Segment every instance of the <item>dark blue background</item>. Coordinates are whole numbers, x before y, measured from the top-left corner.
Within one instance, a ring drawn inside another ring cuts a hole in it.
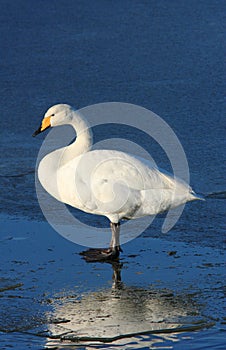
[[[224,74],[224,27],[225,1],[221,0],[161,0],[125,1],[49,0],[16,0],[12,1],[0,0],[0,93],[1,99],[0,108],[1,158],[0,165],[1,211],[5,214],[21,218],[25,216],[30,220],[44,220],[36,198],[34,180],[34,171],[37,155],[45,135],[35,139],[30,136],[36,130],[45,111],[54,103],[68,103],[80,108],[94,103],[114,101],[133,103],[148,108],[162,117],[176,133],[182,144],[188,159],[192,185],[197,192],[208,193],[223,191],[222,199],[208,199],[205,203],[198,202],[187,205],[183,214],[176,226],[168,235],[163,235],[160,230],[162,218],[157,218],[143,236],[147,238],[158,237],[174,242],[181,241],[197,246],[197,255],[202,247],[211,247],[215,249],[222,249],[225,243],[225,157]],[[159,152],[154,143],[150,144],[148,139],[144,139],[146,146],[157,163],[169,170],[169,165],[163,153]],[[67,263],[65,271],[71,267],[71,256],[67,255],[69,243],[60,239],[52,233],[51,239],[60,246],[59,250]],[[12,273],[12,267],[7,254],[14,260],[14,255],[20,256],[21,250],[12,250],[9,240],[9,252],[5,249],[2,254],[6,262],[5,274]],[[213,348],[218,342],[220,350],[224,346],[220,331],[209,338]],[[3,237],[13,234],[22,234],[14,229],[3,233]],[[87,219],[94,225],[100,220],[88,215]],[[130,131],[131,140],[139,140],[139,135]],[[42,249],[45,250],[45,237],[42,236]],[[112,134],[112,128],[106,131],[106,137]],[[41,252],[35,259],[44,260]],[[55,258],[60,266],[65,263],[58,261],[58,252]],[[219,283],[225,279],[219,274]],[[86,218],[85,214],[79,213],[82,219]],[[96,138],[100,137],[96,128]],[[82,265],[83,272],[88,268]],[[141,242],[137,240],[137,248]],[[25,268],[23,278],[27,274]]]

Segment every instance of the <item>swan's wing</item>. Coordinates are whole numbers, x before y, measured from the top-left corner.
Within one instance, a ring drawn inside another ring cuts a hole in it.
[[[165,173],[161,172],[154,164],[145,162],[130,155],[122,152],[107,150],[95,150],[75,158],[58,170],[58,180],[62,201],[86,211],[101,213],[118,211],[131,213],[144,203],[144,191],[148,191],[156,196],[159,196],[159,190],[171,190],[175,187],[175,182],[174,178]]]
[[[114,183],[123,183],[130,188],[139,190],[165,188],[172,188],[174,185],[175,179],[169,174],[157,168],[154,163],[152,163],[144,159],[133,156],[122,152],[110,150],[96,150],[87,153],[73,160],[68,166],[76,170],[76,172],[86,183],[90,181],[101,184],[109,182]]]

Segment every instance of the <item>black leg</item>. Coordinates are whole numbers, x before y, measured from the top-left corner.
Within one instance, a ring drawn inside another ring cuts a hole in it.
[[[119,241],[120,229],[120,223],[110,223],[112,234],[112,236],[110,246],[108,249],[103,249],[99,248],[95,249],[90,249],[86,251],[81,252],[80,255],[82,255],[87,262],[91,262],[100,261],[100,262],[107,261],[113,261],[118,259],[121,251],[122,251]]]

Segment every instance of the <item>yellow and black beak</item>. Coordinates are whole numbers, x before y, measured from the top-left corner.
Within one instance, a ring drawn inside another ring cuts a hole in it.
[[[50,120],[51,116],[47,117],[45,117],[42,121],[41,126],[34,132],[32,136],[34,137],[45,130],[51,126]]]

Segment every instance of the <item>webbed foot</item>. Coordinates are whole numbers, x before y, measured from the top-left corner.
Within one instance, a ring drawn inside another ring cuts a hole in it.
[[[122,250],[120,246],[115,246],[117,247],[111,247],[107,249],[96,248],[92,248],[87,250],[80,253],[80,255],[82,255],[87,262],[105,262],[103,261],[109,262],[118,260],[120,253]]]

